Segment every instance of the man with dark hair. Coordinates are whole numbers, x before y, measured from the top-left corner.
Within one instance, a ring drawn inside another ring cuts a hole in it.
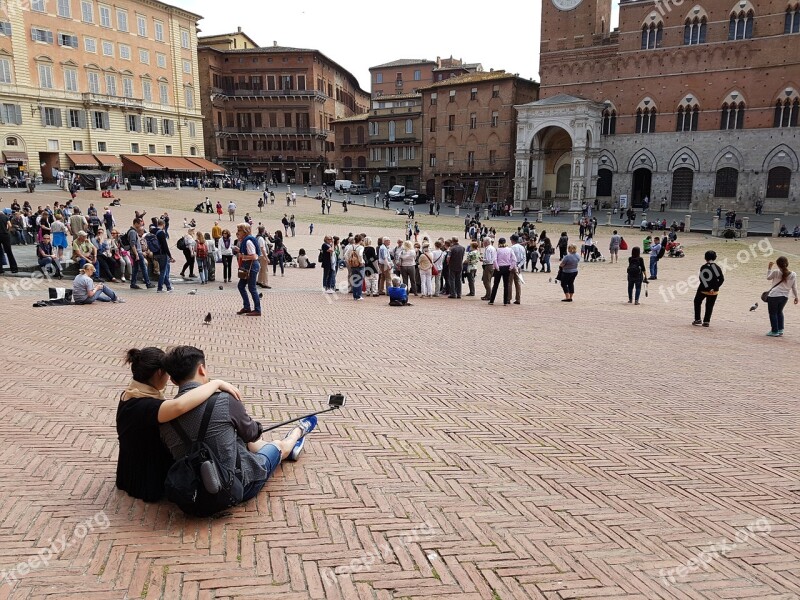
[[[459,240],[456,236],[452,238],[447,261],[448,273],[448,289],[449,293],[448,298],[461,298],[462,273],[465,248],[459,244]]]
[[[204,441],[211,448],[218,460],[221,468],[231,470],[240,481],[244,490],[242,502],[255,497],[282,460],[297,460],[304,447],[305,436],[316,427],[317,419],[314,415],[301,420],[285,439],[268,442],[261,439],[263,430],[261,425],[250,417],[242,403],[226,393],[220,392],[211,396],[216,399]],[[165,357],[164,366],[174,384],[179,386],[179,396],[209,381],[204,354],[200,349],[190,346],[179,346],[172,349]],[[197,440],[205,407],[204,403],[174,420],[193,442]],[[188,450],[175,428],[168,422],[160,426],[161,437],[175,460],[182,458]]]
[[[141,238],[144,233],[144,223],[142,217],[136,217],[133,221],[132,227],[126,234],[130,250],[131,260],[132,264],[131,289],[141,289],[136,283],[139,272],[141,269],[142,280],[148,289],[156,287],[149,279],[145,257],[141,242]]]

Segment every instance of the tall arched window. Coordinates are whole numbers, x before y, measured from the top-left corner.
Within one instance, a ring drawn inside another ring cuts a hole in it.
[[[800,96],[790,88],[786,89],[784,98],[779,98],[776,102],[773,127],[794,127],[798,126],[798,116],[800,113]]]
[[[775,167],[769,170],[768,177],[766,198],[788,198],[791,179],[791,172],[789,168],[785,167]]]
[[[720,198],[735,198],[737,193],[738,181],[738,170],[731,167],[720,168],[716,173],[716,179],[714,196]]]
[[[680,132],[697,131],[699,118],[699,105],[691,99],[687,97],[678,108],[676,114],[676,131]]]
[[[704,15],[703,17],[695,17],[692,19],[687,18],[684,27],[684,45],[693,45],[706,43],[707,19]]]
[[[357,136],[356,134],[358,144],[365,144],[364,127],[362,126],[358,126],[357,131]]]
[[[390,121],[388,126],[389,132],[389,141],[395,141],[396,133],[396,128],[395,121]]]
[[[636,133],[654,133],[656,125],[656,109],[654,108],[641,108],[637,109],[636,118]]]
[[[653,49],[661,47],[663,35],[663,23],[659,21],[658,23],[651,22],[649,25],[645,24],[642,28],[642,34],[641,49]]]
[[[787,8],[785,18],[785,28],[784,33],[787,34],[800,32],[800,4],[795,4],[793,7],[791,6]]]
[[[754,14],[752,10],[746,11],[732,12],[730,16],[729,25],[729,40],[736,40],[751,39],[753,34]]]
[[[736,101],[737,94],[735,93],[730,96],[722,106],[721,112],[720,129],[724,130],[743,129],[744,121],[745,105],[744,100]],[[734,98],[730,97],[735,96]]]
[[[602,117],[601,135],[615,135],[616,121],[617,117],[616,110],[612,109],[604,109]]]
[[[352,158],[348,156],[344,158],[343,165],[345,169],[349,169],[352,168]]]

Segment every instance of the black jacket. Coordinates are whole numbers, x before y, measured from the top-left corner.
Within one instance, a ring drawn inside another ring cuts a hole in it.
[[[699,275],[700,282],[698,287],[698,291],[703,292],[708,292],[712,291],[717,292],[724,282],[724,276],[719,266],[712,262],[713,263],[706,263],[700,268]]]

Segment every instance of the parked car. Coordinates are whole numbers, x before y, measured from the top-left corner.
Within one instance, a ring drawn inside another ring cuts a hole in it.
[[[401,201],[405,199],[406,194],[406,190],[405,186],[399,185],[394,185],[388,192],[389,199],[393,201],[397,200]]]
[[[405,198],[404,203],[409,205],[426,204],[430,203],[431,199],[429,195],[424,193],[419,193]]]
[[[350,194],[355,195],[368,194],[370,189],[364,184],[354,184],[350,186],[349,191]]]

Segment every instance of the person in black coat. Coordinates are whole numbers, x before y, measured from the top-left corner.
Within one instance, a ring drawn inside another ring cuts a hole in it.
[[[635,287],[635,304],[640,305],[639,301],[642,283],[647,281],[645,264],[641,254],[641,249],[638,247],[633,247],[628,262],[627,272],[628,292],[628,303],[633,303],[634,299],[633,292]]]

